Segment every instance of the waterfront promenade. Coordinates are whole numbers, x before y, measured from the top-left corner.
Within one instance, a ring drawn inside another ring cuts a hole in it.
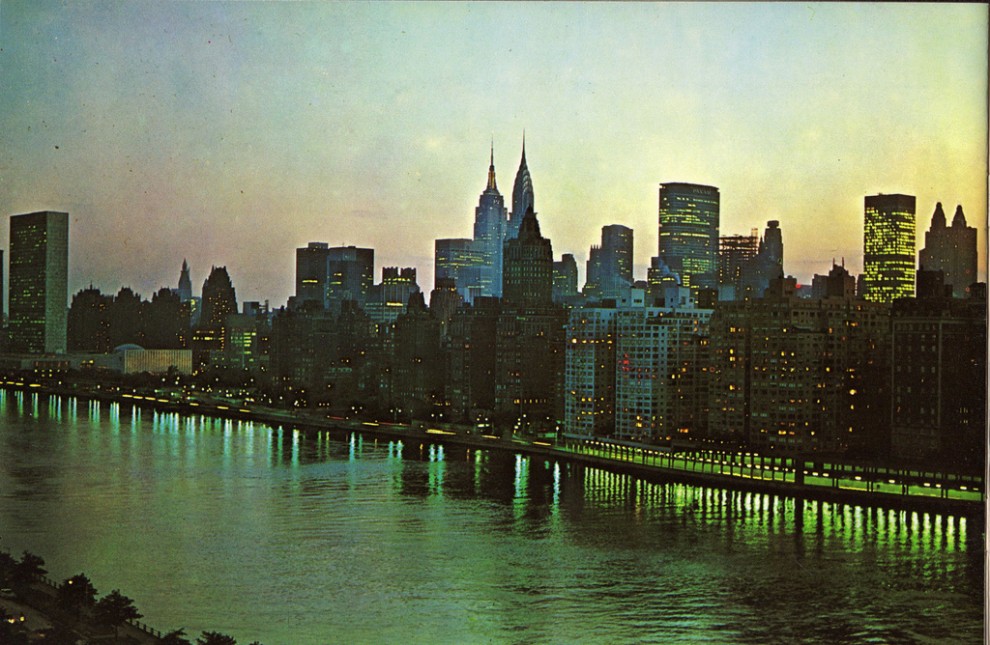
[[[872,506],[909,509],[959,515],[982,515],[985,511],[985,484],[982,476],[911,468],[892,468],[839,462],[805,455],[785,455],[709,450],[673,450],[667,447],[564,434],[553,440],[487,433],[468,426],[415,422],[411,424],[331,417],[309,411],[291,411],[210,400],[173,399],[137,393],[53,388],[21,381],[4,381],[4,389],[32,394],[73,397],[147,408],[163,414],[200,415],[259,422],[278,427],[298,428],[303,431],[357,432],[407,443],[435,443],[461,446],[473,449],[510,451],[536,458],[555,460],[627,474],[649,480],[672,480],[701,485],[770,493],[784,496]]]

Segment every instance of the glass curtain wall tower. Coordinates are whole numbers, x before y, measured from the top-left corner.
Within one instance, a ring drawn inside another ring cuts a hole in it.
[[[915,212],[916,198],[910,195],[896,194],[884,195],[865,196],[864,239],[864,260],[863,295],[867,301],[889,303],[898,298],[914,296],[915,282]]]
[[[681,285],[695,290],[699,288],[713,288],[717,287],[719,230],[719,191],[717,187],[684,183],[666,183],[659,186],[659,232],[658,257],[673,272],[677,274]]]
[[[65,353],[67,348],[68,256],[68,214],[63,212],[42,211],[28,214],[11,216],[10,222],[9,317],[10,351],[35,354],[48,353]]]

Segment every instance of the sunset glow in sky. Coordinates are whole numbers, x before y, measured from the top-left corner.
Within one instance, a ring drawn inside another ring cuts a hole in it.
[[[188,259],[197,293],[211,265],[227,265],[240,300],[267,300],[279,307],[293,291],[295,249],[313,240],[375,248],[377,281],[383,266],[416,266],[425,292],[433,287],[433,239],[471,236],[474,208],[486,182],[490,141],[494,138],[498,185],[509,204],[524,131],[541,228],[557,255],[573,252],[581,268],[603,225],[618,223],[634,228],[637,279],[657,252],[657,189],[660,182],[686,181],[720,187],[722,234],[744,233],[779,218],[784,237],[785,271],[805,283],[842,257],[855,274],[862,268],[863,197],[881,192],[917,195],[919,251],[937,200],[950,216],[959,203],[979,233],[981,279],[986,280],[987,164],[987,8],[984,4],[502,3],[73,3],[3,0],[0,4],[0,206],[4,215],[47,209],[70,212],[70,295],[91,283],[109,293],[128,285],[146,297],[161,286],[175,286],[183,258]],[[0,225],[0,247],[7,248],[8,224]]]

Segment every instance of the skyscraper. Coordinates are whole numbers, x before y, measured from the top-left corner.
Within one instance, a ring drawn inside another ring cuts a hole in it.
[[[29,353],[65,353],[67,346],[67,328],[68,214],[63,212],[42,211],[28,214],[12,216],[10,220],[10,260],[9,323],[11,351]]]
[[[719,227],[719,191],[716,187],[684,183],[666,183],[659,186],[659,232],[658,255],[661,260],[670,270],[678,275],[681,284],[694,290],[700,287],[713,288],[717,286]]]
[[[184,303],[192,300],[192,285],[188,266],[185,258],[183,261],[177,288],[176,292],[180,299],[180,301]]]
[[[549,307],[552,303],[553,267],[553,259],[551,243],[549,239],[542,237],[535,213],[530,207],[521,224],[518,237],[505,242],[505,268],[503,276],[503,301],[507,307],[529,308],[538,307]]]
[[[759,250],[760,240],[757,229],[753,228],[749,236],[739,235],[720,236],[718,258],[719,262],[718,271],[718,280],[720,285],[732,285],[738,287],[744,266],[749,259],[755,258]]]
[[[505,237],[507,221],[507,210],[504,205],[504,200],[497,188],[492,147],[487,186],[481,195],[476,209],[474,227],[474,246],[479,255],[480,271],[480,295],[500,297],[502,293],[502,274],[503,244]]]
[[[336,313],[340,312],[344,301],[352,300],[363,306],[372,288],[374,276],[374,249],[347,246],[328,248],[327,297],[327,307]]]
[[[573,254],[562,254],[560,262],[553,262],[553,300],[558,303],[578,295],[577,285],[578,283],[578,274],[577,265]]]
[[[958,298],[965,297],[969,286],[977,281],[977,241],[975,228],[967,226],[961,205],[957,206],[951,227],[946,227],[946,218],[940,201],[933,214],[930,228],[925,234],[925,246],[919,253],[919,267],[926,270],[945,272],[945,282],[951,285],[953,296]]]
[[[586,267],[586,282],[584,290],[585,297],[620,299],[623,289],[628,289],[632,284],[633,230],[621,225],[610,225],[602,228],[601,245],[591,247]]]
[[[295,299],[297,305],[302,305],[307,302],[315,303],[321,308],[326,308],[328,271],[329,248],[327,243],[311,242],[305,247],[296,249],[296,266]]]
[[[435,239],[434,272],[434,283],[438,288],[442,281],[449,280],[453,281],[457,291],[465,302],[471,302],[476,295],[481,295],[481,272],[487,270],[482,266],[481,255],[475,247],[474,240],[466,238],[457,238],[453,239]]]
[[[869,301],[889,303],[897,298],[910,297],[914,294],[915,278],[915,197],[901,194],[882,195],[865,196],[863,296]]]
[[[505,239],[513,239],[517,237],[522,220],[528,210],[533,209],[535,214],[535,199],[532,181],[526,162],[525,147],[525,136],[523,140],[521,161],[515,179],[512,196],[512,210],[508,224]]]

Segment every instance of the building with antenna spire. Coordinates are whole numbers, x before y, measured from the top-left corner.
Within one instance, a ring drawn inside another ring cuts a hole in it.
[[[473,239],[479,265],[477,276],[477,295],[500,297],[502,288],[502,267],[503,247],[508,216],[503,197],[497,187],[492,143],[487,185],[479,199],[479,204],[476,208]]]
[[[532,209],[535,214],[535,201],[532,181],[526,161],[525,142],[525,132],[523,138],[521,161],[515,179],[512,196],[512,209],[505,238],[507,240],[517,238],[521,223],[528,210]]]

